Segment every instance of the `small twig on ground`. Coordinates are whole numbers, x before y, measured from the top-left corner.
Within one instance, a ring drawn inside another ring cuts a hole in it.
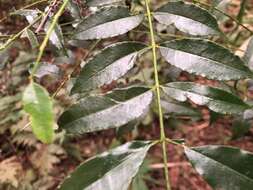
[[[190,166],[190,163],[188,162],[173,162],[171,163],[167,163],[167,167],[170,168],[177,167],[181,167]],[[160,169],[164,168],[164,163],[156,163],[158,164],[154,164],[150,165],[150,168],[153,169]]]

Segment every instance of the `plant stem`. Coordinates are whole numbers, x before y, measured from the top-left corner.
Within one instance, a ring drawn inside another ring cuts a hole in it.
[[[245,12],[247,1],[248,0],[242,0],[240,6],[240,10],[237,16],[237,20],[241,23],[242,23],[244,14]]]
[[[166,143],[166,139],[164,127],[163,116],[161,104],[160,87],[159,79],[158,75],[157,62],[157,57],[156,50],[157,44],[156,46],[154,31],[153,26],[151,13],[149,5],[149,0],[145,0],[147,14],[149,25],[150,32],[151,38],[151,42],[153,57],[153,62],[155,78],[155,87],[157,99],[158,108],[159,114],[160,132],[160,140],[162,144],[163,156],[163,161],[165,165],[166,166],[168,161],[167,160]],[[172,189],[170,188],[169,175],[168,168],[164,167],[165,178],[166,182],[166,189],[168,190]]]
[[[62,15],[69,0],[64,0],[64,1],[57,13],[56,13],[50,26],[42,43],[39,49],[39,53],[38,55],[35,63],[31,73],[31,81],[33,78],[34,74],[35,74],[38,67],[40,63],[41,57],[42,59],[43,54],[48,42],[51,35],[55,27],[60,16]]]

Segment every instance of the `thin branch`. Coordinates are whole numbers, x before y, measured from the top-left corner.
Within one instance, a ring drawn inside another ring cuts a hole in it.
[[[150,165],[149,167],[152,169],[161,169],[165,167],[166,165],[168,168],[179,167],[187,167],[192,165],[188,162],[174,162],[170,163],[167,163],[165,166],[164,163],[159,163]]]
[[[65,9],[65,8],[67,5],[69,0],[64,0],[64,1],[60,8],[53,18],[53,20],[50,26],[42,43],[39,49],[39,53],[33,68],[32,70],[30,79],[33,80],[33,77],[36,72],[37,69],[40,63],[41,57],[42,59],[43,54],[48,42],[51,35],[57,23],[59,18],[63,13]]]
[[[54,0],[49,6],[49,9],[48,9],[46,14],[43,18],[41,22],[35,32],[35,33],[39,33],[42,29],[48,20],[51,13],[53,13],[54,10],[57,6],[59,2],[58,0]]]

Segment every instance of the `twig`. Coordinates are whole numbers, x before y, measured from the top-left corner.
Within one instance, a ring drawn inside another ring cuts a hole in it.
[[[58,5],[59,1],[58,0],[54,0],[49,6],[49,9],[48,9],[46,14],[43,18],[35,32],[36,33],[38,34],[42,29],[48,20],[51,13],[53,13],[53,12]]]
[[[190,166],[190,163],[188,162],[174,162],[170,163],[167,163],[166,167],[167,166],[169,168],[177,167],[181,167]],[[165,167],[164,163],[156,163],[158,164],[153,164],[149,166],[151,169],[161,169]]]
[[[60,8],[53,18],[53,20],[50,26],[42,43],[39,49],[39,53],[33,68],[31,74],[30,79],[33,80],[33,77],[36,72],[38,67],[40,63],[41,57],[42,59],[43,54],[48,42],[51,35],[55,27],[60,16],[62,15],[69,0],[64,0],[64,1]]]

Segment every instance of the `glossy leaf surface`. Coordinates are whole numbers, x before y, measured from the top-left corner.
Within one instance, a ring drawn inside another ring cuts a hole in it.
[[[101,6],[110,5],[114,3],[122,2],[124,0],[88,0],[86,1],[88,6],[95,7]]]
[[[60,127],[66,130],[67,132],[75,134],[82,134],[84,133],[102,130],[110,128],[119,127],[127,123],[140,117],[146,113],[152,100],[152,93],[149,88],[139,87],[130,87],[128,88],[115,90],[109,93],[104,96],[90,96],[82,99],[76,104],[71,107],[61,115],[58,122]]]
[[[166,4],[157,10],[155,11],[154,16],[155,19],[162,24],[169,25],[174,24],[176,28],[183,32],[193,35],[205,36],[210,35],[218,34],[219,32],[219,28],[216,19],[206,10],[200,7],[193,4],[187,3],[182,2],[184,1],[177,1],[173,2],[173,1]]]
[[[37,78],[41,78],[47,75],[50,76],[52,76],[56,78],[60,76],[61,72],[60,73],[60,68],[57,66],[53,64],[45,63],[47,62],[42,62],[37,69],[35,74],[33,75],[37,77]]]
[[[31,29],[26,29],[24,33],[23,32],[22,37],[27,37],[31,45],[31,46],[33,49],[38,47],[39,45],[39,43],[36,36],[33,32],[34,31],[29,30]]]
[[[243,102],[243,101],[233,94],[218,88],[210,87],[198,84],[196,84],[192,82],[172,82],[174,83],[169,83],[162,87],[162,88],[166,94],[175,99],[179,101],[185,101],[189,99],[193,102],[198,105],[204,105],[206,106],[213,111],[220,113],[227,114],[239,114],[249,108],[249,106]]]
[[[132,179],[136,174],[145,157],[147,152],[151,146],[151,143],[147,141],[133,141],[120,146],[107,152],[101,154],[90,159],[79,166],[63,183],[59,189],[62,190],[104,190],[105,188],[109,190],[127,190],[130,184]]]
[[[72,17],[78,20],[82,18],[81,11],[79,6],[76,0],[69,0],[67,7],[66,7],[67,9],[70,13]]]
[[[171,64],[181,69],[190,73],[200,75],[206,77],[210,79],[223,80],[236,80],[246,78],[251,78],[253,75],[251,71],[246,67],[244,62],[237,56],[236,56],[227,49],[212,42],[204,40],[182,39],[184,40],[176,40],[168,42],[161,44],[160,51],[163,57]]]
[[[22,10],[18,10],[14,12],[14,14],[24,16],[29,23],[30,24],[32,24],[36,18],[37,18],[39,13],[40,13],[39,10],[25,9],[20,9]]]
[[[222,6],[220,5],[226,4],[232,0],[213,0],[212,2],[212,6],[217,7]]]
[[[4,68],[6,64],[7,64],[10,57],[9,50],[8,48],[5,49],[0,51],[0,70]]]
[[[146,47],[146,45],[136,42],[125,42],[119,43],[113,45],[106,48],[96,55],[90,60],[88,62],[83,68],[72,89],[72,93],[89,91],[106,84],[110,84],[114,80],[118,79],[129,71],[134,65],[135,60],[139,51]]]
[[[124,34],[136,27],[141,23],[144,17],[143,15],[138,15],[132,16],[129,11],[128,8],[124,7],[116,6],[112,6],[114,7],[109,7],[101,9],[93,14],[84,19],[77,27],[74,35],[73,39],[82,40],[100,39],[117,36],[123,34]]]
[[[51,143],[53,140],[54,131],[53,128],[54,122],[53,111],[53,107],[52,102],[47,91],[41,86],[35,83],[31,83],[25,90],[23,96],[23,102],[24,110],[28,113],[30,117],[32,130],[36,137],[40,140],[45,143]]]
[[[63,49],[64,47],[64,40],[61,28],[59,24],[56,24],[52,33],[49,38],[49,39],[53,45],[54,45],[59,49]],[[50,26],[52,22],[53,21],[49,20],[46,23],[44,29],[46,33],[50,27]]]
[[[163,113],[166,115],[179,116],[184,116],[199,117],[201,116],[200,112],[198,110],[191,107],[190,106],[189,104],[181,103],[177,102],[169,101],[162,100],[161,103],[163,109]]]
[[[248,190],[252,189],[253,185],[253,155],[249,152],[236,148],[223,146],[201,146],[203,147],[185,148],[185,153],[188,158],[193,165],[197,172],[204,177],[207,181],[214,189],[231,190]]]
[[[243,58],[247,65],[252,69],[253,67],[253,37],[251,37],[248,43],[248,45],[245,53]]]

